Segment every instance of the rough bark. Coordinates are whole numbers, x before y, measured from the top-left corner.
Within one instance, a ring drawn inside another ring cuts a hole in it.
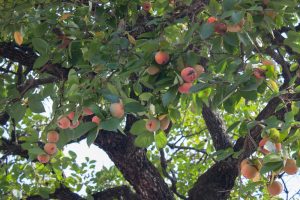
[[[125,136],[120,133],[110,132],[105,131],[101,132],[94,143],[106,152],[110,158],[116,166],[122,173],[125,179],[133,186],[136,191],[140,199],[147,200],[169,200],[174,199],[173,195],[167,185],[162,178],[157,170],[151,162],[147,158],[145,149],[138,148],[133,145],[134,138],[130,136]]]
[[[189,192],[189,200],[224,200],[229,198],[231,190],[234,186],[235,180],[239,173],[237,166],[237,160],[230,158],[225,160],[224,160],[215,164],[199,177],[193,187]]]
[[[211,136],[215,149],[218,150],[225,149],[232,146],[228,136],[226,133],[226,129],[223,121],[219,115],[211,110],[211,108],[210,108],[204,104],[202,110],[202,115],[205,121],[207,127]]]

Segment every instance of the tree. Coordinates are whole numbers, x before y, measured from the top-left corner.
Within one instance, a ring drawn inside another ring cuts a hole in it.
[[[295,174],[300,163],[299,101],[300,93],[300,47],[299,0],[226,0],[222,1],[212,0],[160,0],[149,2],[134,0],[97,1],[77,0],[22,0],[9,1],[1,1],[0,83],[1,164],[0,173],[1,183],[0,192],[5,199],[17,199],[21,196],[26,199],[133,199],[154,200],[189,199],[233,199],[238,197],[252,199],[262,199],[278,192],[270,189],[272,184],[281,190],[282,184],[275,182],[287,174]],[[76,154],[71,151],[68,156],[62,153],[64,146],[86,139],[88,145],[94,144],[105,151],[116,166],[95,173],[93,157],[81,166],[75,163]],[[76,194],[84,184],[87,188],[87,198]],[[71,177],[65,176],[63,171],[67,168],[73,172]]]

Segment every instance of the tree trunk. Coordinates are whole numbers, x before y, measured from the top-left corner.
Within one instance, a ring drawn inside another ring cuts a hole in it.
[[[174,199],[173,195],[161,176],[157,170],[150,161],[146,158],[146,151],[147,150],[135,147],[133,143],[134,139],[133,136],[126,136],[119,133],[104,131],[100,132],[95,142],[95,144],[105,151],[116,166],[122,173],[125,179],[133,186],[137,193],[140,199],[145,200],[172,200]]]

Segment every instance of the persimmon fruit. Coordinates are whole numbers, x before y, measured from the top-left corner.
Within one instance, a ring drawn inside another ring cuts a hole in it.
[[[122,118],[124,115],[124,107],[122,103],[120,102],[118,103],[112,103],[110,106],[110,112],[112,116],[118,118]]]
[[[155,131],[159,130],[160,126],[160,121],[158,119],[152,118],[153,119],[148,119],[146,123],[146,129],[151,132],[155,132]]]
[[[188,83],[190,83],[194,81],[197,77],[197,73],[195,69],[191,67],[188,67],[184,68],[181,72],[181,76],[184,81]]]
[[[278,181],[274,181],[274,182],[268,185],[267,188],[268,191],[271,196],[276,196],[280,194],[283,190],[283,188],[282,184]]]
[[[44,150],[47,154],[52,155],[56,153],[57,151],[57,147],[55,143],[46,143],[44,146]]]
[[[157,64],[161,65],[166,64],[169,60],[169,54],[165,52],[161,51],[158,51],[155,55],[155,60]]]
[[[59,135],[57,131],[49,131],[47,134],[47,141],[51,143],[54,143],[58,142],[59,138]]]

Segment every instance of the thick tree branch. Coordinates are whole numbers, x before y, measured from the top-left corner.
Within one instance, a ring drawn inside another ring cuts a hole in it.
[[[113,200],[117,199],[128,200],[139,200],[139,199],[136,194],[134,194],[128,186],[124,185],[122,186],[118,186],[113,188],[109,188],[103,191],[92,194],[94,200]],[[65,200],[82,200],[86,199],[77,194],[73,192],[68,188],[63,185],[60,186],[60,187],[56,189],[54,193],[53,193],[48,196],[52,199]],[[26,200],[47,200],[41,196],[37,195],[33,195],[26,198]]]
[[[205,121],[207,127],[212,138],[213,144],[216,150],[227,149],[225,148],[232,147],[232,145],[228,136],[226,133],[226,132],[223,120],[218,115],[218,114],[213,111],[207,106],[204,103],[202,110],[202,114]]]
[[[124,135],[120,133],[105,131],[101,131],[96,139],[94,143],[96,145],[105,151],[116,166],[122,173],[126,180],[133,186],[137,193],[138,197],[144,200],[151,200],[155,199],[160,200],[173,200],[174,198],[166,183],[164,181],[157,170],[153,165],[147,158],[145,149],[137,148],[134,144],[134,137],[129,134],[128,135]]]

